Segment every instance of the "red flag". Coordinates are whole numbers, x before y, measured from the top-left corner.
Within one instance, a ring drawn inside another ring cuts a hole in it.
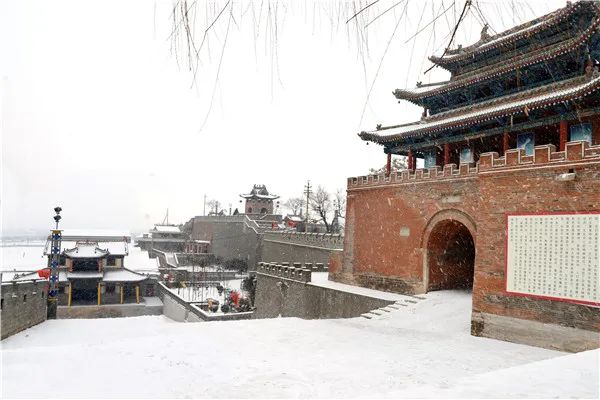
[[[45,279],[49,279],[50,275],[50,269],[48,268],[44,268],[46,269],[41,269],[37,271],[39,276],[40,277]]]

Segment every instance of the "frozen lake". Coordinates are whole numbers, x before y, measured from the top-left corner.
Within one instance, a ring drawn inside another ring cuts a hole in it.
[[[2,341],[2,397],[31,398],[301,398],[379,398],[383,397],[450,398],[534,398],[598,398],[598,350],[573,355],[500,341],[470,336],[471,295],[463,292],[433,292],[412,308],[404,308],[387,314],[386,319],[368,320],[363,318],[328,320],[304,320],[293,318],[201,323],[176,323],[163,316],[89,320],[51,320]],[[34,378],[48,375],[48,363],[65,378],[54,381],[50,390],[47,385],[31,383]]]
[[[4,245],[0,247],[0,258],[2,262],[0,267],[2,271],[9,271],[13,269],[31,271],[47,267],[47,258],[43,256],[45,241],[34,241],[26,243],[12,243],[8,245]],[[134,270],[153,271],[157,271],[157,259],[150,259],[147,252],[131,244],[128,246],[129,254],[125,259],[125,267]]]

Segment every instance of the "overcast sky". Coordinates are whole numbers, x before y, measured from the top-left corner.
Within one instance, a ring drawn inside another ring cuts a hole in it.
[[[344,12],[333,12],[348,3],[329,1],[278,2],[277,47],[269,38],[274,29],[262,20],[260,27],[250,15],[260,13],[260,2],[234,2],[211,29],[194,86],[184,61],[184,49],[179,48],[179,58],[171,52],[171,1],[4,1],[0,1],[0,50],[2,157],[2,230],[5,235],[50,229],[53,206],[63,206],[63,228],[106,228],[142,231],[161,221],[168,207],[170,223],[182,223],[202,212],[203,196],[220,201],[225,206],[240,207],[239,194],[248,192],[254,183],[265,183],[270,191],[285,198],[300,195],[307,180],[332,190],[345,187],[347,177],[366,174],[371,167],[381,167],[386,161],[380,146],[367,145],[355,135],[362,129],[373,129],[377,123],[395,124],[419,119],[421,110],[408,104],[398,104],[391,93],[395,88],[448,79],[448,74],[438,68],[423,76],[429,65],[426,55],[442,53],[463,1],[428,26],[434,16],[449,8],[453,2],[410,0],[406,10],[399,5],[363,31],[369,33],[369,51],[363,63],[354,29],[347,35]],[[479,1],[478,6],[496,31],[564,6],[565,1]],[[473,10],[460,28],[455,43],[469,44],[479,39],[482,18]],[[216,0],[212,13],[197,9],[196,38],[200,39],[210,17],[227,3]],[[360,16],[363,25],[398,1],[381,1]],[[389,47],[378,73],[363,117],[364,103],[389,41]],[[406,40],[423,28],[415,40]]]

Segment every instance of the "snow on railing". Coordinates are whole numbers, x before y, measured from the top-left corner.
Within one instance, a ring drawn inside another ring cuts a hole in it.
[[[257,273],[260,274],[284,278],[306,283],[312,281],[312,272],[323,272],[327,271],[327,267],[322,263],[294,263],[291,267],[288,262],[276,263],[258,262]]]
[[[325,247],[331,249],[343,249],[343,244],[344,236],[339,234],[323,233],[297,232],[280,231],[265,231],[262,237],[266,240],[285,242],[293,244],[307,245]]]

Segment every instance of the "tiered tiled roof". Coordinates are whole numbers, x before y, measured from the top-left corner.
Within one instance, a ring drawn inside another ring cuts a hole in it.
[[[249,194],[242,194],[239,196],[247,199],[254,198],[272,200],[279,198],[279,196],[270,194],[269,193],[265,185],[261,185],[255,184]]]
[[[512,58],[506,63],[494,64],[460,75],[455,79],[448,82],[430,85],[417,86],[417,88],[405,90],[397,89],[394,92],[395,97],[402,100],[407,100],[417,104],[422,105],[424,99],[430,97],[449,92],[456,89],[462,88],[475,83],[492,79],[504,74],[535,64],[549,60],[569,52],[577,51],[600,27],[600,14],[597,14],[589,28],[582,32],[579,36],[543,47],[532,52],[522,54]]]
[[[359,134],[361,139],[382,144],[395,141],[400,139],[420,136],[425,134],[439,132],[475,124],[502,117],[523,113],[527,113],[533,110],[550,106],[560,102],[569,101],[584,97],[600,89],[600,74],[596,71],[586,75],[510,95],[495,98],[491,100],[437,114],[427,117],[416,123],[386,127],[373,131],[364,131]]]
[[[99,248],[97,242],[78,242],[74,248],[64,250],[63,254],[71,258],[101,258],[106,256],[110,253],[106,250]]]
[[[592,2],[580,1],[575,3],[567,2],[567,6],[539,18],[532,20],[496,35],[485,37],[473,45],[452,50],[447,50],[443,56],[431,56],[429,59],[434,63],[448,69],[452,69],[455,65],[472,60],[475,55],[485,56],[486,53],[492,50],[508,46],[519,40],[527,38],[550,27],[552,27],[566,19],[581,7],[590,5]],[[595,3],[593,6],[598,7]]]

